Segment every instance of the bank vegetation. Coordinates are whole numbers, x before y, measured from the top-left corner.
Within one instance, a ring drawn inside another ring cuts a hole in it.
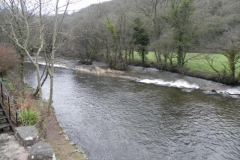
[[[212,80],[228,84],[238,84],[240,71],[239,66],[239,49],[240,9],[240,2],[236,0],[219,0],[213,1],[203,0],[199,1],[189,0],[112,0],[112,1],[94,5],[69,15],[66,18],[66,23],[68,27],[75,26],[70,34],[77,37],[70,42],[62,52],[64,55],[78,57],[81,64],[90,64],[95,60],[103,61],[107,63],[110,68],[120,70],[127,70],[129,65],[140,65],[146,67],[154,67],[162,70],[166,70],[183,74]]]

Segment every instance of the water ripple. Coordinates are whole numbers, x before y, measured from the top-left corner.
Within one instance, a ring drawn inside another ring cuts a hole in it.
[[[66,130],[71,140],[84,149],[90,160],[176,160],[189,160],[187,159],[199,160],[206,159],[211,160],[240,159],[240,116],[239,99],[224,98],[220,95],[207,95],[198,90],[194,90],[190,93],[184,92],[181,89],[137,83],[132,80],[106,77],[101,77],[85,74],[77,74],[70,70],[56,69],[56,74],[54,82],[54,106],[61,124]],[[29,82],[31,82],[31,74],[29,73]],[[49,90],[45,86],[44,91]]]

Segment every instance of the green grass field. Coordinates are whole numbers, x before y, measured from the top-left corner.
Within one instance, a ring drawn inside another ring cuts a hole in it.
[[[207,56],[209,59],[213,59],[213,65],[216,70],[221,71],[224,69],[224,63],[227,67],[227,59],[224,55],[220,54],[215,54],[197,53],[188,53],[186,57],[186,60],[188,60],[186,67],[190,68],[193,71],[197,71],[209,73],[215,73],[215,72],[210,66],[207,61]],[[153,52],[149,52],[146,56],[147,60],[146,61],[150,63],[151,62],[156,62],[156,60],[155,56]],[[134,57],[136,61],[141,61],[141,58],[137,52],[136,51]],[[240,72],[240,68],[237,69],[237,74],[239,74]],[[175,64],[177,61],[176,57],[173,61],[174,61]],[[240,62],[239,60],[238,66],[240,66]]]

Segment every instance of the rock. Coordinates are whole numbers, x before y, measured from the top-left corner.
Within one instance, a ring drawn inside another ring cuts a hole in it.
[[[21,145],[25,147],[30,146],[31,146],[37,142],[39,141],[38,129],[37,131],[36,127],[32,126],[25,126],[23,127],[17,127],[16,130],[15,136],[19,141]]]
[[[64,135],[66,141],[69,141],[69,137],[66,135]]]
[[[81,153],[81,151],[77,149],[73,151],[76,151],[74,152]]]
[[[58,122],[60,127],[61,128],[62,128],[61,124],[59,122],[58,120]]]
[[[50,145],[44,142],[39,142],[33,145],[28,157],[28,160],[56,160],[55,156],[55,152],[54,154],[53,150]]]
[[[0,137],[0,143],[3,143],[8,141],[9,139],[9,135],[7,134],[1,134]]]
[[[66,134],[66,131],[62,129],[63,130],[59,132],[60,135],[65,134]]]
[[[73,142],[68,143],[73,146],[76,144]]]
[[[84,154],[84,151],[82,149],[79,148],[73,151]]]
[[[39,141],[45,142],[45,139],[44,138],[40,138]]]

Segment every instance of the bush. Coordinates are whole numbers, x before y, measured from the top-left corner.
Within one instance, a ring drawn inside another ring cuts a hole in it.
[[[9,70],[13,69],[16,65],[18,61],[18,56],[15,51],[11,48],[3,44],[0,44],[0,76],[3,75]]]
[[[90,60],[84,59],[86,60],[80,60],[79,63],[81,64],[88,65],[92,65],[92,62],[94,61]]]
[[[23,126],[34,125],[39,121],[39,113],[29,108],[28,108],[21,110],[19,113],[19,121]]]

